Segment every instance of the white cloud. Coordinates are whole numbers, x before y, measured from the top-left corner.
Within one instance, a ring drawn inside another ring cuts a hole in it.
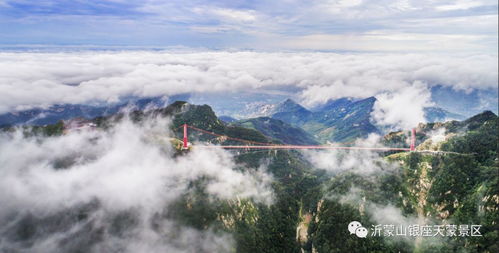
[[[431,94],[425,85],[419,82],[416,82],[410,86],[391,93],[383,93],[376,96],[377,100],[374,105],[372,114],[373,119],[377,124],[382,125],[389,126],[395,129],[408,129],[416,127],[419,122],[426,122],[423,108],[433,105],[431,101]]]
[[[442,19],[479,19],[485,15],[497,16],[497,0],[439,0],[366,0],[264,1],[251,2],[243,5],[227,1],[200,1],[196,0],[172,1],[158,0],[136,1],[109,1],[103,4],[96,4],[92,2],[74,4],[51,0],[29,3],[30,11],[23,10],[24,5],[9,5],[9,1],[0,2],[0,6],[13,15],[4,16],[6,23],[17,27],[2,42],[9,44],[22,42],[28,44],[34,41],[53,42],[65,44],[86,41],[97,44],[120,41],[120,44],[145,45],[158,45],[158,42],[171,46],[180,44],[213,47],[217,48],[296,49],[358,50],[403,51],[421,50],[436,52],[497,52],[497,25],[484,26],[479,22],[461,22],[460,26],[442,23]],[[208,36],[208,34],[216,33],[217,37]],[[415,20],[425,20],[415,24]],[[59,29],[46,29],[53,26]],[[403,38],[394,40],[389,37]],[[31,29],[25,29],[27,23]],[[58,30],[66,32],[54,33]]]
[[[487,5],[487,1],[467,0],[459,0],[452,3],[443,5],[438,5],[434,8],[439,11],[447,11],[462,10],[466,10],[468,9]],[[492,5],[491,3],[489,0],[489,4]]]
[[[40,235],[31,250],[38,252],[60,252],[63,244],[78,233],[85,237],[87,233],[99,233],[95,231],[85,231],[85,227],[103,227],[103,240],[97,247],[96,252],[110,251],[123,248],[128,252],[155,252],[159,251],[180,252],[191,252],[201,250],[208,252],[219,251],[231,248],[229,235],[195,230],[176,225],[174,220],[168,218],[158,219],[157,216],[167,210],[169,205],[189,190],[189,183],[201,177],[209,179],[206,186],[207,193],[213,198],[221,199],[250,198],[261,203],[268,204],[272,202],[271,178],[261,167],[258,172],[248,169],[243,171],[235,170],[236,165],[231,155],[223,150],[215,149],[194,150],[183,156],[174,157],[172,148],[169,143],[167,121],[149,121],[140,126],[131,123],[127,120],[104,132],[99,131],[73,132],[59,137],[45,138],[23,138],[21,131],[0,135],[0,162],[2,166],[0,173],[0,221],[3,225],[0,229],[0,234],[8,233],[9,226],[17,224],[17,220],[28,213],[36,217],[50,217],[96,200],[98,204],[91,209],[89,224],[75,223],[67,224],[69,231],[53,231],[48,228],[53,224],[46,225],[47,232]],[[112,216],[124,212],[132,212],[130,219],[134,220],[133,225],[126,228],[132,239],[118,237],[110,233]],[[8,249],[14,242],[9,239],[0,241],[0,251]],[[154,228],[153,222],[159,222],[158,229]],[[67,166],[60,169],[57,164]]]
[[[363,1],[361,0],[350,0],[352,1],[346,0],[334,0],[330,1],[326,1],[320,5],[320,6],[324,8],[329,12],[330,12],[334,14],[338,14],[344,11],[348,11],[347,9],[361,5]]]
[[[227,20],[239,22],[251,22],[256,20],[257,19],[255,13],[255,11],[249,10],[238,10],[223,8],[218,8],[211,10],[211,14],[212,13],[217,16],[224,20]]]
[[[403,215],[400,209],[392,205],[382,206],[374,204],[371,204],[368,209],[370,214],[372,214],[374,219],[380,224],[384,224],[401,225],[405,227],[410,225],[421,224],[421,221],[416,217],[410,217],[412,216],[407,217]]]
[[[302,91],[298,94],[305,106],[324,102],[330,99],[348,96],[358,98],[396,92],[406,88],[410,88],[413,82],[424,82],[431,86],[439,84],[453,87],[457,89],[488,89],[497,87],[497,55],[450,56],[421,54],[346,54],[324,53],[274,53],[240,52],[171,52],[124,51],[118,52],[0,53],[0,90],[2,97],[0,104],[0,113],[59,103],[115,102],[124,97],[131,96],[167,96],[189,92],[219,92],[264,89],[270,87],[292,87]]]
[[[444,128],[441,128],[431,131],[427,134],[432,142],[433,144],[437,144],[442,142],[446,140],[446,133],[445,135],[446,129]]]
[[[286,36],[280,37],[276,42],[275,47],[282,47],[292,49],[332,50],[367,51],[408,52],[427,52],[434,51],[438,47],[440,52],[450,52],[476,50],[482,52],[489,52],[491,47],[491,42],[497,42],[495,35],[472,34],[446,34],[424,33],[407,33],[398,31],[380,30],[374,30],[364,33],[334,34],[309,34],[301,36]]]
[[[364,176],[373,175],[371,174],[391,171],[395,167],[381,158],[377,152],[373,152],[368,150],[321,150],[319,151],[303,151],[305,158],[316,168],[325,170],[332,174],[342,173],[346,171]],[[360,147],[384,147],[380,142],[380,135],[372,134],[365,139],[357,139],[353,146]],[[342,145],[333,143],[332,145]]]

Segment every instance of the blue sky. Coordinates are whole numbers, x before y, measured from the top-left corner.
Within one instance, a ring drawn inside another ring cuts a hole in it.
[[[496,0],[459,0],[455,1],[439,0],[398,0],[394,1],[380,0],[322,0],[300,1],[289,0],[269,1],[210,1],[188,0],[179,1],[147,0],[140,1],[110,0],[89,1],[77,0],[41,0],[37,1],[15,0],[0,0],[0,28],[2,32],[0,44],[4,46],[21,45],[81,45],[147,47],[173,47],[180,46],[219,49],[294,50],[370,51],[435,52],[466,53],[497,53],[498,33],[498,4]]]

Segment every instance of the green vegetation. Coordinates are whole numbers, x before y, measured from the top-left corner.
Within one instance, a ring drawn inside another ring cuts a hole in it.
[[[337,174],[333,178],[317,170],[312,170],[311,165],[301,158],[298,152],[281,151],[253,154],[249,153],[238,156],[237,161],[255,168],[265,159],[271,159],[267,169],[275,176],[274,190],[276,194],[276,202],[270,206],[251,204],[251,200],[244,205],[252,206],[244,214],[227,212],[228,205],[213,212],[233,218],[232,226],[225,225],[225,230],[235,234],[237,252],[299,252],[300,248],[308,252],[401,252],[497,252],[498,240],[497,226],[498,216],[497,132],[497,118],[483,115],[467,121],[428,125],[426,131],[421,131],[417,138],[421,142],[429,138],[426,134],[437,126],[450,126],[450,133],[460,131],[460,135],[454,135],[442,144],[442,150],[464,154],[438,154],[400,153],[387,156],[386,161],[400,164],[401,169],[389,170],[370,176],[355,174],[348,172]],[[350,234],[346,229],[349,222],[356,220],[368,227],[378,223],[367,210],[370,205],[387,206],[391,205],[399,209],[403,216],[421,218],[430,224],[480,224],[483,237],[444,237],[440,240],[432,239],[424,239],[420,242],[405,240],[391,240],[380,237],[369,237],[362,240]],[[313,214],[309,225],[306,242],[298,243],[296,237],[296,228],[303,219],[303,213]],[[346,201],[341,196],[347,196],[353,188],[361,201],[356,202]],[[404,135],[392,134],[386,140],[392,140],[394,145],[405,140]]]
[[[386,162],[397,165],[370,175],[362,175],[346,171],[333,176],[317,169],[307,162],[298,151],[285,151],[249,152],[234,155],[236,162],[240,165],[237,169],[255,170],[263,169],[262,162],[275,179],[272,186],[275,195],[273,204],[267,205],[248,199],[221,200],[207,194],[204,187],[211,178],[199,178],[191,182],[190,189],[161,215],[173,218],[181,224],[198,230],[212,230],[216,233],[227,232],[235,239],[234,252],[328,252],[499,252],[499,239],[498,130],[498,118],[493,114],[486,112],[461,122],[435,123],[420,125],[418,129],[418,144],[430,139],[430,132],[443,127],[448,135],[439,150],[456,153],[404,153],[388,154],[383,158]],[[370,211],[373,206],[394,206],[407,218],[417,218],[429,224],[480,224],[482,237],[444,237],[437,240],[423,239],[419,242],[408,240],[392,240],[381,237],[358,238],[348,232],[347,225],[353,220],[359,221],[367,228],[379,223]],[[205,130],[232,137],[262,142],[279,141],[285,142],[289,136],[281,136],[283,131],[262,125],[261,120],[242,121],[234,125],[228,125],[217,118],[209,106],[195,106],[180,101],[165,108],[148,113],[132,112],[132,119],[139,122],[146,117],[173,116],[173,129],[185,123]],[[329,131],[325,138],[346,140],[358,136],[346,130],[351,122],[345,121]],[[50,136],[63,134],[63,122],[52,125],[32,128],[32,133]],[[386,135],[385,142],[391,146],[405,145],[407,135],[403,131]],[[307,215],[312,218],[309,222],[305,241],[297,240],[297,228]],[[191,131],[190,138],[217,143],[236,143],[233,141],[219,138],[213,141],[213,137]],[[94,119],[98,127],[106,128],[123,115]],[[28,227],[18,232],[28,238],[36,228]],[[116,221],[116,225],[134,222],[125,215]],[[180,141],[173,139],[171,144],[178,146]],[[181,130],[176,130],[178,137],[182,135]],[[324,132],[326,128],[314,126]]]
[[[498,179],[497,140],[498,118],[486,112],[463,122],[452,122],[440,125],[452,126],[450,133],[459,131],[460,135],[454,135],[442,144],[442,149],[456,153],[438,153],[434,154],[416,153],[402,153],[389,155],[386,160],[400,164],[401,170],[387,171],[377,175],[368,176],[346,173],[336,175],[328,184],[327,197],[316,214],[319,221],[309,229],[313,247],[319,252],[331,252],[364,251],[357,238],[352,243],[349,236],[336,228],[345,228],[349,221],[354,220],[360,221],[364,224],[374,224],[367,210],[369,205],[387,206],[392,205],[398,208],[404,216],[417,218],[429,224],[447,224],[482,225],[480,231],[483,236],[473,237],[459,237],[425,238],[415,243],[386,241],[364,241],[368,246],[369,252],[381,251],[398,252],[497,252],[499,248],[498,225],[499,188]],[[341,200],[340,196],[346,196],[352,188],[356,189],[357,200],[352,202]],[[398,139],[400,135],[392,134],[386,139],[391,140]]]
[[[370,123],[370,116],[375,100],[374,96],[360,101],[352,101],[348,99],[339,99],[333,102],[321,110],[316,112],[311,112],[302,107],[291,100],[285,101],[277,110],[278,112],[271,116],[272,118],[279,119],[287,123],[300,127],[310,134],[314,136],[321,142],[348,142],[360,138],[367,137],[368,134],[378,132],[377,128]]]
[[[294,127],[280,120],[275,119],[267,117],[261,117],[259,118],[255,118],[244,120],[240,120],[231,124],[234,125],[257,130],[266,136],[271,138],[275,140],[286,144],[305,145],[313,145],[319,143],[313,139],[315,138],[300,128]]]

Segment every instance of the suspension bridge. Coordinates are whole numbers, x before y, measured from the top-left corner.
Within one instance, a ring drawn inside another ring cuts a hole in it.
[[[183,132],[182,149],[189,149],[189,147],[194,146],[197,148],[212,148],[235,149],[241,149],[248,150],[252,149],[265,150],[302,150],[306,149],[347,150],[365,150],[385,152],[390,151],[415,151],[416,133],[415,129],[411,130],[411,140],[409,148],[385,147],[376,147],[354,146],[348,146],[347,143],[339,143],[336,145],[298,145],[280,144],[261,142],[246,140],[216,133],[185,124],[184,124],[176,129],[182,128]],[[213,145],[199,144],[193,145],[189,142],[188,133],[189,129],[205,134],[213,136],[222,142],[229,140],[243,143],[246,145]]]

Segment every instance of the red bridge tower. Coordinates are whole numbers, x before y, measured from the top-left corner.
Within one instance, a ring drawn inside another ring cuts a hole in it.
[[[411,136],[410,151],[414,151],[415,149],[416,135],[416,131],[414,127],[411,132]]]

